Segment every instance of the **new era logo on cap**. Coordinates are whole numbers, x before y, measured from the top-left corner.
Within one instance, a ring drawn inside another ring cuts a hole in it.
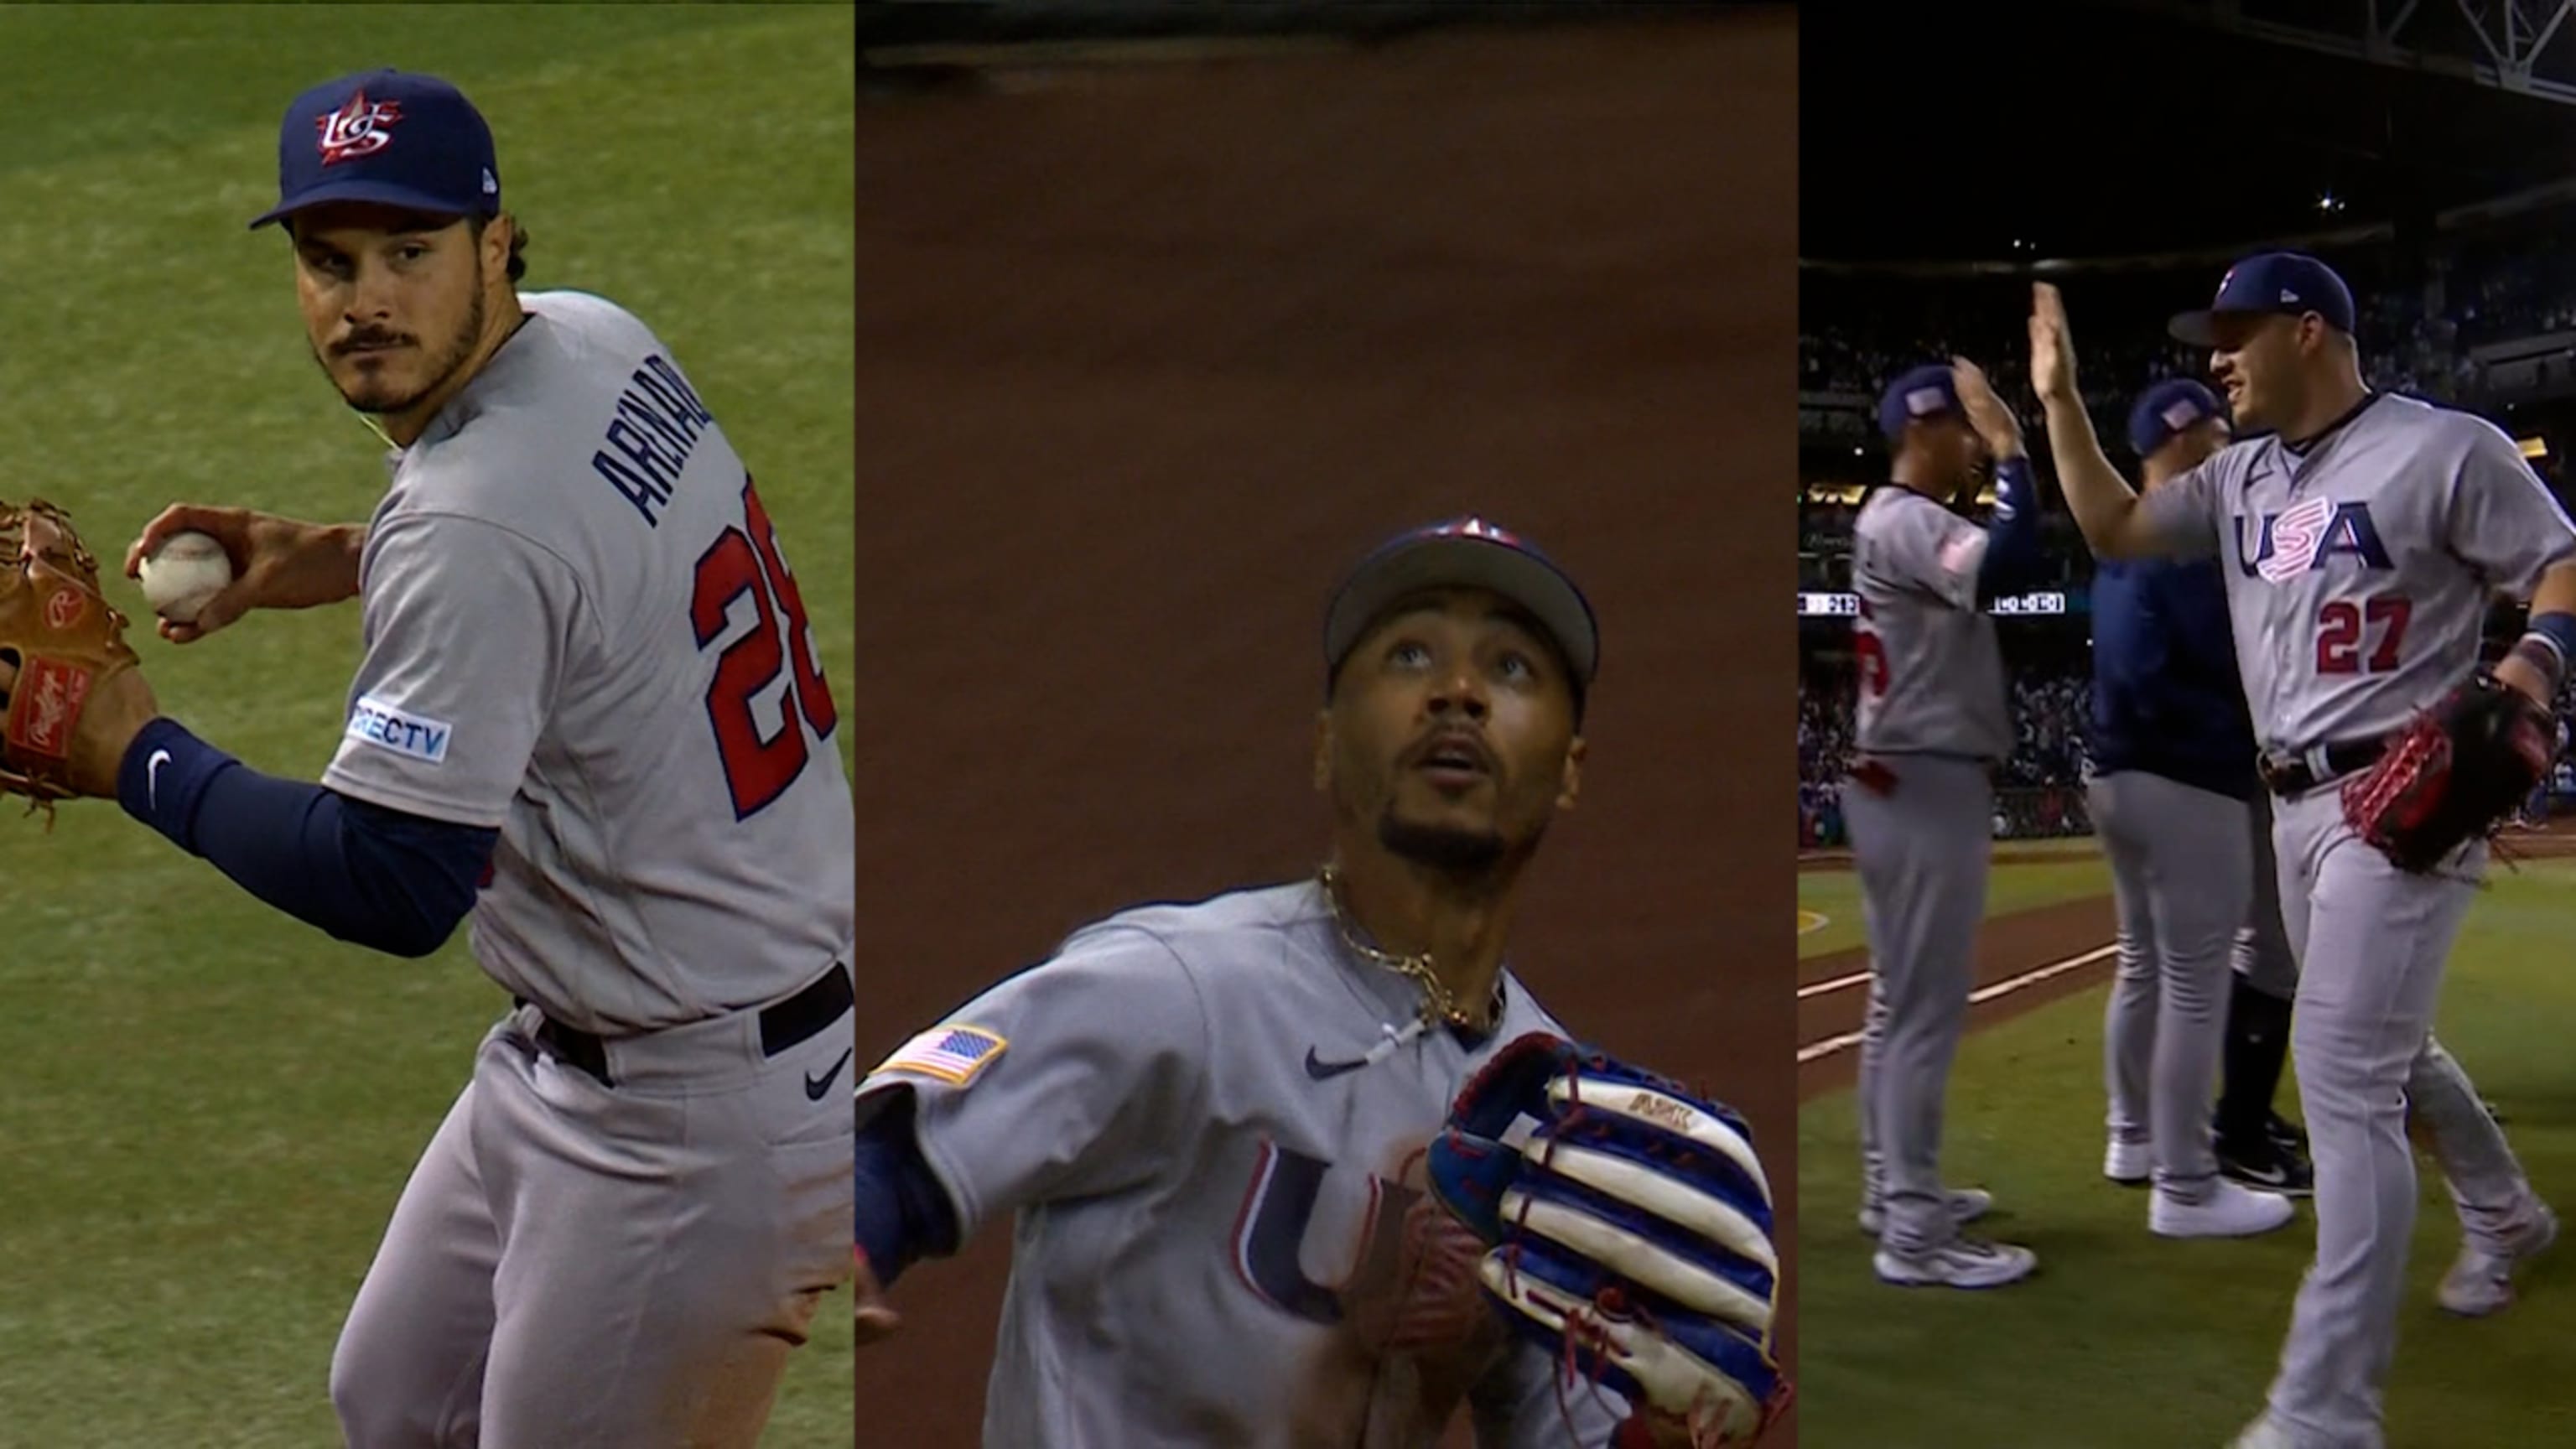
[[[1491,524],[1477,517],[1471,516],[1450,523],[1436,526],[1425,531],[1426,536],[1453,536],[1484,539],[1516,548],[1525,547],[1521,539],[1510,531]]]
[[[391,128],[401,119],[400,105],[394,101],[371,102],[362,88],[340,109],[315,118],[319,136],[317,148],[324,167],[381,151],[392,142]]]
[[[1947,394],[1939,387],[1924,387],[1909,391],[1905,397],[1906,405],[1910,414],[1916,417],[1928,416],[1943,411],[1947,404]]]
[[[2191,426],[2201,416],[2198,404],[2193,399],[2183,398],[2175,401],[2166,407],[2161,414],[2161,419],[2168,429],[2179,432]]]

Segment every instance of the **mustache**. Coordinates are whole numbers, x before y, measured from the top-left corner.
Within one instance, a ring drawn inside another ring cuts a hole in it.
[[[416,340],[404,333],[371,330],[354,333],[332,344],[330,350],[335,355],[344,355],[358,349],[407,345]]]

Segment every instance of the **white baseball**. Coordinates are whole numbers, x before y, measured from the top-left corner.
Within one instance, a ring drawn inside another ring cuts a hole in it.
[[[158,615],[177,624],[191,622],[207,601],[230,585],[234,577],[231,562],[220,541],[203,532],[185,531],[172,535],[142,561],[139,571],[143,594]]]

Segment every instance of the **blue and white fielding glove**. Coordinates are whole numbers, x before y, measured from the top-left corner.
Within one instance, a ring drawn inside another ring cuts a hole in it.
[[[1648,1443],[1653,1425],[1702,1449],[1753,1443],[1786,1405],[1790,1389],[1771,1353],[1778,1270],[1769,1187],[1742,1117],[1675,1082],[1536,1032],[1507,1044],[1463,1090],[1428,1154],[1429,1184],[1441,1204],[1489,1246],[1477,1269],[1483,1288],[1518,1334],[1550,1349],[1567,1369],[1621,1394],[1635,1416],[1617,1443]]]

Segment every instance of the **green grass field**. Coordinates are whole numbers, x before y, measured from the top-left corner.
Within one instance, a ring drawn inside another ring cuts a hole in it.
[[[1996,865],[1990,872],[1987,913],[1991,916],[2109,893],[2109,871],[2088,839],[2071,842],[2046,842],[2048,854],[2068,857],[2063,860]],[[1825,924],[1798,937],[1800,958],[1866,946],[1857,876],[1849,871],[1801,872],[1797,877],[1799,909],[1825,916]],[[2018,844],[2010,848],[2018,852],[2029,848]]]
[[[447,74],[486,110],[499,141],[506,200],[531,232],[529,288],[571,286],[620,300],[661,333],[756,474],[800,578],[837,693],[853,694],[854,11],[848,6],[556,6],[534,7],[0,7],[0,476],[0,497],[46,496],[71,508],[102,555],[114,555],[168,501],[230,502],[308,517],[364,518],[386,482],[380,447],[317,375],[297,320],[285,244],[244,224],[275,197],[275,126],[289,97],[329,75],[384,64]],[[337,1443],[323,1386],[336,1331],[412,1162],[468,1074],[476,1040],[508,1002],[457,942],[433,960],[406,963],[344,947],[261,905],[104,803],[65,808],[53,833],[0,809],[0,893],[10,932],[0,956],[0,1047],[0,1446],[233,1449]],[[311,780],[333,752],[360,624],[350,608],[262,617],[187,650],[136,637],[164,709],[256,767]],[[853,1373],[843,1297],[793,1364],[768,1445],[836,1449],[849,1445]],[[110,596],[132,616],[149,612],[121,578]]]
[[[1853,1220],[1858,1178],[1850,1093],[1821,1097],[1801,1112],[1801,1449],[2061,1449],[2216,1449],[2259,1412],[2313,1238],[2311,1215],[2264,1239],[2166,1243],[2145,1232],[2146,1196],[2101,1180],[2100,990],[2089,991],[1970,1038],[1953,1075],[1944,1151],[1945,1176],[1998,1193],[1992,1233],[2040,1252],[2040,1277],[1983,1295],[1880,1286]],[[2576,932],[2576,865],[2527,863],[2480,899],[2451,963],[2439,1031],[2508,1120],[2508,1131],[2537,1187],[2564,1211],[2576,1206],[2576,1073],[2564,1043],[2576,1010],[2576,976],[2565,969],[2566,943]],[[2429,1159],[2420,1158],[2421,1206],[2396,1366],[2387,1392],[2391,1449],[2576,1443],[2576,1388],[2565,1371],[2566,1345],[2576,1338],[2576,1254],[2564,1249],[2534,1266],[2512,1311],[2482,1323],[2449,1319],[2432,1304],[2432,1288],[2457,1248],[2457,1226]]]

